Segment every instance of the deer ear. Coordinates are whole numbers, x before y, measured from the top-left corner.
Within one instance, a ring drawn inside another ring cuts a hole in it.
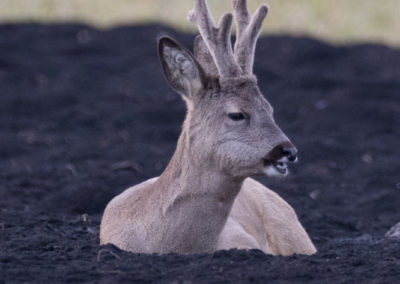
[[[180,94],[187,100],[191,101],[193,98],[205,84],[205,77],[204,72],[199,63],[194,58],[190,52],[172,39],[168,37],[164,37],[159,40],[159,54],[163,69],[165,75],[172,88]]]
[[[213,58],[201,35],[199,35],[195,38],[194,45],[194,56],[196,59],[201,65],[209,76],[218,77],[218,70]]]

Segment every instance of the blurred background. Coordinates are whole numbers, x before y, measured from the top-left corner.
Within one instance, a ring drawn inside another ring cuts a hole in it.
[[[324,39],[331,42],[344,43],[366,41],[381,42],[392,45],[400,46],[400,0],[395,0],[264,0],[249,0],[249,5],[252,10],[265,1],[270,7],[270,13],[264,26],[264,34],[288,33],[298,35],[308,35]],[[193,0],[52,0],[0,0],[0,22],[4,23],[13,22],[38,22],[45,23],[68,22],[80,22],[103,28],[107,28],[120,25],[163,23],[184,31],[194,31],[194,27],[186,21],[186,14],[193,6]],[[208,0],[215,16],[220,16],[222,12],[231,9],[231,0]]]

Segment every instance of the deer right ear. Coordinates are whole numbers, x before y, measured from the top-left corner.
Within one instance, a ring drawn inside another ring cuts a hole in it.
[[[209,76],[218,77],[218,69],[209,50],[200,34],[195,38],[194,47],[194,56],[196,59],[201,65]]]
[[[205,79],[204,71],[199,64],[194,58],[190,52],[172,39],[168,37],[164,37],[159,40],[159,54],[165,76],[173,89],[183,96],[185,100],[191,101],[194,97],[204,85]]]

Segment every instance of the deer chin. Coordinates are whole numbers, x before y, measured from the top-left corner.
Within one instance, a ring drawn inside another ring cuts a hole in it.
[[[289,171],[288,168],[287,163],[287,159],[284,158],[277,161],[274,161],[264,160],[264,166],[263,171],[266,176],[274,177],[279,176],[283,176],[287,175]]]

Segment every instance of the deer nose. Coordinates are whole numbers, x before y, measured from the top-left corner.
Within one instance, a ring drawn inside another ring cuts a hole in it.
[[[298,150],[292,145],[290,146],[282,147],[282,152],[285,157],[291,162],[296,162],[297,160],[297,156]]]
[[[285,157],[289,160],[287,161],[293,162],[297,161],[297,155],[298,151],[295,147],[291,142],[285,142],[278,145],[267,155],[266,159],[269,160],[273,161],[277,161]]]

